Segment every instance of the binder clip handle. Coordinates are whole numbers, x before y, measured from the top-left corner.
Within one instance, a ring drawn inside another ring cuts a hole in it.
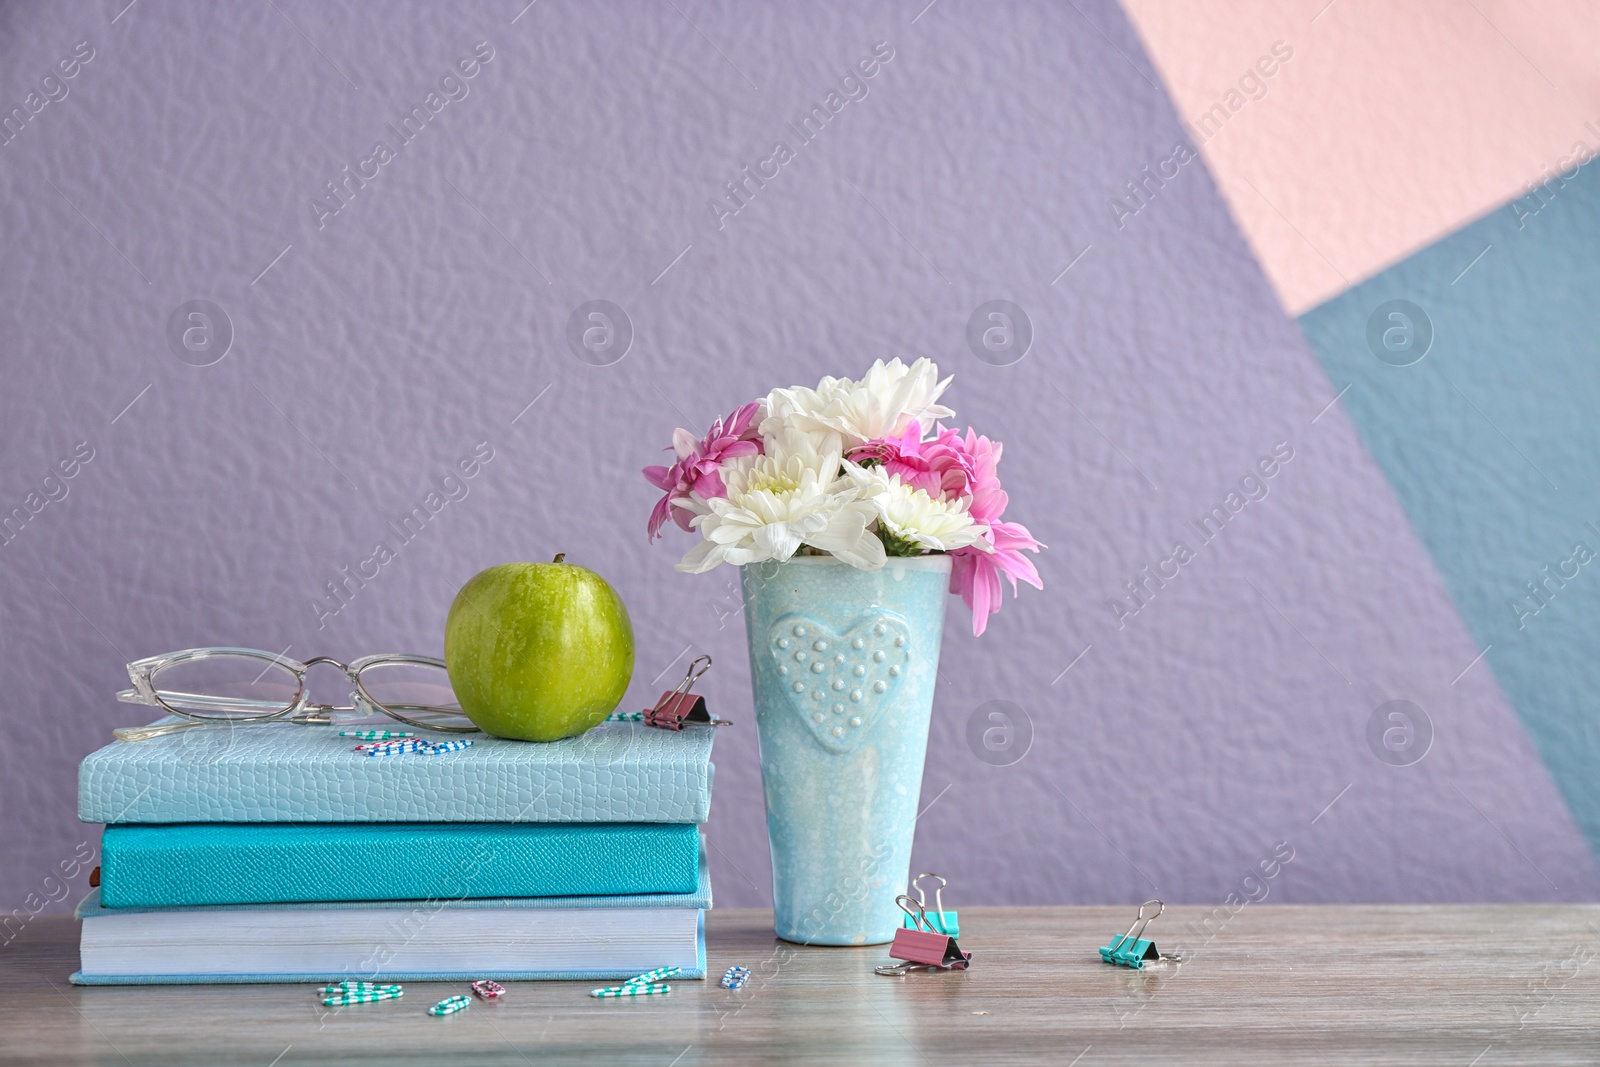
[[[924,909],[925,916],[939,932],[954,937],[959,937],[959,921],[956,911],[945,911],[942,900],[942,890],[948,883],[946,879],[934,872],[924,872],[916,875],[911,882],[911,888],[915,891],[918,901]],[[937,883],[933,891],[932,911],[928,911],[929,903],[927,894],[922,884],[926,880],[932,880]],[[914,918],[906,920],[914,923]]]
[[[712,664],[712,657],[703,654],[691,661],[685,675],[674,692],[679,693],[686,693],[692,688],[694,683],[709,670]]]
[[[938,883],[934,891],[934,910],[940,913],[944,911],[942,900],[942,890],[948,883],[946,879],[939,875],[931,872],[925,872],[917,874],[910,885],[916,891],[919,904],[925,909],[927,905],[927,897],[920,883],[925,879],[933,879]]]
[[[1151,899],[1141,904],[1134,922],[1124,936],[1125,941],[1131,937],[1136,941],[1142,939],[1145,929],[1150,922],[1164,913],[1164,903],[1157,899]],[[1155,912],[1147,917],[1144,910],[1153,905],[1157,908]],[[1138,936],[1134,938],[1135,927],[1138,931]]]
[[[874,968],[874,974],[891,977],[902,977],[913,971],[920,970],[936,970],[943,969],[934,965],[915,963],[896,963],[898,964],[879,965]]]
[[[912,929],[934,934],[938,934],[927,914],[924,904],[906,894],[900,894],[895,899],[896,904],[911,918],[913,924]],[[912,911],[913,905],[916,910]]]

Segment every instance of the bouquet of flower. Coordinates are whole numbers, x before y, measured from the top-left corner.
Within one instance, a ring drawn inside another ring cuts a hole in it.
[[[645,478],[666,494],[651,511],[647,534],[654,541],[669,518],[686,531],[698,531],[703,539],[676,567],[683,572],[702,573],[724,562],[737,566],[770,560],[785,561],[797,554],[831,555],[857,568],[875,570],[889,558],[948,552],[952,558],[951,592],[960,594],[973,613],[974,634],[981,635],[1002,601],[1002,573],[1016,594],[1018,578],[1042,590],[1041,576],[1023,552],[1044,548],[1021,524],[1001,520],[1008,501],[997,474],[1003,446],[968,429],[964,435],[938,424],[955,413],[937,402],[952,379],[939,380],[937,367],[925,357],[907,367],[898,359],[875,362],[860,381],[824,377],[816,388],[780,388],[718,420],[702,439],[679,427],[673,434],[674,463],[644,469]]]

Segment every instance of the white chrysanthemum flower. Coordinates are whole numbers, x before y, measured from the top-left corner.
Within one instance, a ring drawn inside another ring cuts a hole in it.
[[[774,390],[766,400],[766,415],[759,428],[765,438],[788,428],[816,437],[823,448],[830,432],[839,434],[844,448],[903,433],[913,420],[929,430],[937,420],[955,417],[953,410],[936,403],[952,379],[939,380],[937,365],[923,357],[908,367],[897,357],[888,363],[878,359],[860,381],[823,377],[816,389],[801,387]]]
[[[763,445],[764,456],[770,459],[773,469],[782,470],[796,479],[801,471],[813,471],[825,485],[841,478],[841,459],[843,447],[840,435],[832,430],[808,430],[796,426],[784,425],[776,428],[774,433],[764,438]]]
[[[802,438],[799,446],[725,466],[722,473],[728,496],[705,502],[705,512],[690,521],[705,538],[676,567],[686,573],[703,573],[724,562],[737,566],[769,560],[788,561],[804,544],[828,553],[853,566],[871,571],[884,565],[886,555],[881,541],[871,530],[878,511],[848,479],[840,478],[840,454],[819,456],[807,449],[809,442]]]
[[[784,441],[794,448],[798,438],[806,438],[811,449],[819,454],[842,453],[847,445],[842,434],[822,422],[819,416],[829,402],[817,390],[801,386],[773,390],[763,401],[763,417],[757,426],[764,442],[764,451],[771,452]]]
[[[946,500],[931,496],[926,491],[903,483],[899,475],[886,475],[881,468],[865,468],[846,461],[847,477],[860,489],[863,497],[871,501],[881,525],[893,540],[934,551],[949,551],[974,545],[985,551],[993,550],[986,537],[990,528],[975,521],[969,513],[969,498]]]

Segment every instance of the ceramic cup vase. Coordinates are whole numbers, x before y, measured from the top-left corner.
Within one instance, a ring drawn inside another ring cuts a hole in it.
[[[935,686],[951,563],[947,555],[889,559],[880,571],[861,571],[826,555],[744,566],[741,575],[774,883],[775,933],[784,940],[815,945],[864,945],[890,942],[903,917],[894,897],[905,892]]]

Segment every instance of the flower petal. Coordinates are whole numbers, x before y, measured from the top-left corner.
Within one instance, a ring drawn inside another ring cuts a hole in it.
[[[676,566],[676,570],[686,573],[705,573],[724,561],[722,547],[708,540],[701,542],[691,549]]]
[[[752,539],[757,549],[764,553],[764,558],[771,558],[785,561],[792,557],[802,544],[801,537],[791,530],[788,523],[779,522],[759,526],[753,531]]]
[[[653,508],[647,524],[647,531],[648,539],[652,541],[659,538],[661,528],[668,519],[670,504],[670,497],[663,496]]]

